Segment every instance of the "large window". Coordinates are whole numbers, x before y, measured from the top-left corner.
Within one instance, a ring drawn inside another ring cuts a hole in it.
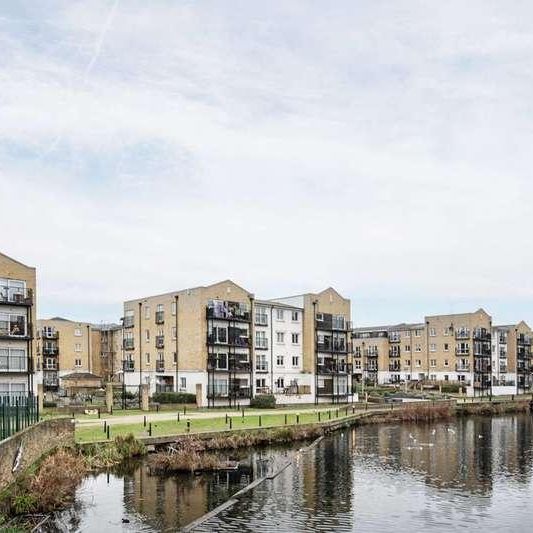
[[[24,281],[14,280],[4,278],[0,278],[0,299],[4,301],[12,302],[16,302],[22,298],[24,298],[26,293],[26,285]]]
[[[23,315],[10,314],[4,313],[0,313],[0,335],[15,337],[23,337],[27,334],[26,325],[26,317]]]
[[[22,349],[6,348],[0,348],[0,371],[5,372],[27,372],[27,359],[26,350]]]

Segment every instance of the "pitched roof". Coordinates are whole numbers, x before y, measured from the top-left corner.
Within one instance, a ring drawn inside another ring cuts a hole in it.
[[[1,252],[0,251],[0,255],[26,268],[32,269],[35,270],[35,267],[30,266],[23,263],[22,262],[15,259],[8,255]]]

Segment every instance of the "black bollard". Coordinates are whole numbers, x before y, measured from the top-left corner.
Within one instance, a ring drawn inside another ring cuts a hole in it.
[[[177,421],[179,424],[180,420],[180,414],[178,411],[177,416]]]
[[[107,430],[107,423],[108,422],[104,421],[103,430],[105,434]]]
[[[107,438],[109,441],[110,437],[110,427],[108,424],[107,429]]]
[[[149,426],[148,433],[151,438],[152,435],[152,424],[150,421]]]
[[[260,414],[258,418],[259,422],[259,426],[263,425],[262,424],[261,416]]]
[[[228,415],[226,412],[225,419],[225,423],[228,424]]]
[[[144,416],[144,419],[143,424],[145,428],[147,424],[146,417],[147,416]]]
[[[100,420],[101,416],[100,407],[99,409],[98,407],[98,417]]]
[[[232,418],[230,418],[229,421],[229,428],[231,431],[232,427]]]
[[[321,422],[321,413],[319,410],[318,415],[318,421]]]
[[[184,405],[184,410],[183,414],[186,415],[186,405]]]
[[[300,421],[300,417],[298,413],[296,416],[296,422],[298,425]]]
[[[328,410],[329,420],[331,420],[331,410]]]
[[[287,414],[285,414],[284,417],[284,423],[286,426],[287,422]]]
[[[190,420],[188,420],[187,423],[187,432],[190,432]]]

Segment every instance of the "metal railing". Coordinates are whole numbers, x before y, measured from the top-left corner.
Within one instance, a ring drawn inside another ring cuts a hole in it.
[[[126,316],[125,318],[124,316],[123,322],[124,328],[129,328],[134,326],[134,316]]]
[[[134,349],[134,339],[132,338],[125,338],[123,341],[124,350],[125,349]]]
[[[156,311],[155,316],[155,323],[158,324],[163,324],[164,322],[164,311]]]
[[[0,439],[3,440],[9,437],[35,423],[39,421],[39,415],[37,397],[33,396],[19,396],[11,394],[0,393]]]
[[[164,336],[162,335],[155,337],[155,342],[156,348],[164,348]]]
[[[165,370],[165,361],[163,360],[157,360],[156,363],[156,372],[164,372]]]
[[[17,288],[15,287],[0,286],[0,303],[16,304],[29,306],[33,304],[33,293],[32,289]]]

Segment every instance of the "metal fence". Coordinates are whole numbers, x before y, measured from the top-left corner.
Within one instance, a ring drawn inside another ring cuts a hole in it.
[[[37,396],[0,396],[0,440],[3,440],[31,425],[39,421],[39,415]]]

